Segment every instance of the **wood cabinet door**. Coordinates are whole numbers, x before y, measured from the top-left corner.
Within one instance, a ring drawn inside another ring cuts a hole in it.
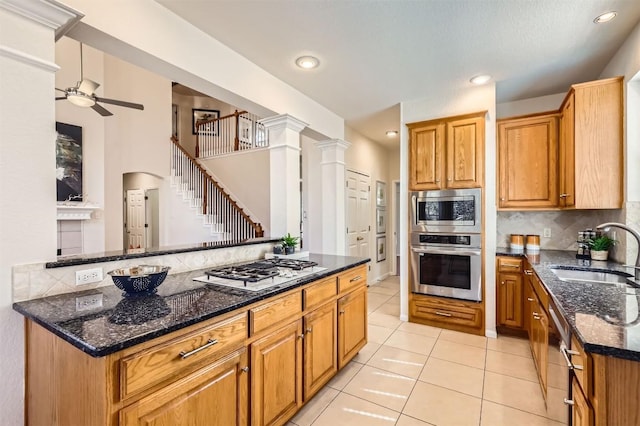
[[[248,399],[247,395],[248,375],[246,371],[247,363],[247,351],[243,348],[172,384],[144,398],[121,410],[120,415],[120,425],[125,426],[209,425],[218,426],[247,425]]]
[[[530,281],[530,276],[527,271],[531,269],[525,266],[524,279],[523,285],[524,289],[523,302],[523,327],[527,332],[529,336],[530,340],[530,345],[533,349],[532,331],[532,327],[533,321],[532,314],[534,310],[535,294],[532,285]]]
[[[309,399],[325,384],[329,381],[338,370],[337,353],[337,303],[333,301],[304,316],[304,349],[303,353],[304,365],[303,385],[304,389],[303,395],[305,402]]]
[[[445,127],[443,123],[438,123],[434,124],[427,124],[417,127],[410,127],[410,132],[409,189],[417,191],[423,190],[440,189],[444,187],[442,180],[444,169],[444,149]]]
[[[445,187],[450,188],[466,188],[481,187],[483,182],[483,159],[485,127],[485,114],[478,116],[449,121],[446,125],[447,132],[446,147],[446,180]]]
[[[523,279],[521,274],[509,273],[501,273],[498,275],[497,296],[497,315],[498,325],[508,326],[514,328],[523,328]]]
[[[572,426],[593,426],[593,412],[578,383],[575,376],[572,381],[572,398],[573,404],[571,409],[572,415]]]
[[[367,343],[367,288],[364,287],[343,297],[338,300],[338,365],[339,369],[345,366],[358,352]]]
[[[550,114],[541,116],[499,121],[498,126],[498,208],[541,208],[558,206],[558,186],[557,179],[558,159],[557,114]]]
[[[558,206],[565,208],[575,207],[575,140],[574,136],[575,116],[575,101],[574,94],[572,91],[566,99],[561,110],[560,123],[559,160],[559,185]]]
[[[298,320],[262,338],[251,344],[251,424],[255,426],[264,426],[278,424],[284,424],[302,406],[302,331],[301,320]]]
[[[539,306],[540,312],[539,326],[540,330],[538,335],[539,341],[539,373],[543,395],[546,401],[547,392],[548,372],[549,325],[549,321],[548,316],[541,306]]]

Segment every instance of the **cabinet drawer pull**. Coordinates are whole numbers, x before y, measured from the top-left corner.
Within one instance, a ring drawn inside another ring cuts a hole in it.
[[[362,277],[362,276],[359,275],[351,279],[350,280],[349,282],[353,282],[358,281],[363,278]]]
[[[573,406],[575,404],[573,400],[570,400],[566,398],[563,398],[563,400],[564,404]]]
[[[525,275],[533,275],[533,271],[528,269],[526,270],[524,270]]]
[[[568,196],[568,194],[567,193],[563,193],[558,196],[561,198],[567,198]]]
[[[533,317],[535,320],[539,320],[542,318],[538,315],[534,314]]]
[[[506,268],[510,268],[519,269],[520,267],[520,265],[506,264],[502,264],[501,266]]]
[[[534,299],[529,297],[527,297],[527,301],[532,302],[534,301]]]
[[[435,314],[441,316],[447,317],[451,317],[452,315],[453,314],[443,312],[435,311]]]
[[[179,354],[183,360],[197,353],[218,343],[219,342],[215,339],[208,339],[207,343],[200,347],[188,352],[182,351]]]

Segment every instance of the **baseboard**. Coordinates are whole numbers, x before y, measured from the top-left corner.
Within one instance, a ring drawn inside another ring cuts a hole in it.
[[[376,278],[374,282],[380,282],[384,280],[390,276],[391,276],[391,273],[389,271],[381,276],[377,278]]]
[[[485,336],[491,338],[497,338],[497,334],[496,330],[493,330],[485,329]]]

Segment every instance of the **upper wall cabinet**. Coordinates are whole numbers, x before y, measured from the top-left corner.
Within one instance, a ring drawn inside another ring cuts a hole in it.
[[[409,145],[409,190],[424,190],[455,188],[466,188],[481,187],[483,182],[484,128],[486,112],[407,124],[410,134]]]
[[[573,85],[561,107],[560,126],[559,171],[559,208],[598,209],[621,208],[623,201],[623,179],[624,175],[623,154],[623,77],[618,77]]]
[[[498,209],[510,210],[565,209],[600,209],[621,208],[623,200],[623,135],[622,124],[623,112],[622,77],[573,85],[558,112],[544,113],[510,119],[498,119]]]
[[[498,208],[545,208],[556,207],[558,199],[557,171],[558,165],[558,139],[557,134],[558,112],[536,116],[502,120],[497,120],[498,130]]]

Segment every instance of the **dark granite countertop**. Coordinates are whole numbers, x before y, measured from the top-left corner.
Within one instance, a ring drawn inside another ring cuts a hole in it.
[[[581,283],[560,281],[550,268],[554,266],[561,266],[565,268],[623,272],[632,275],[634,270],[613,262],[577,260],[574,251],[541,250],[539,254],[514,253],[508,249],[499,248],[496,254],[502,256],[526,256],[561,313],[571,327],[573,333],[588,352],[622,358],[640,362],[640,288],[632,285],[624,285],[593,283]]]
[[[244,240],[232,241],[215,241],[184,245],[138,249],[119,250],[107,252],[83,255],[65,256],[60,256],[56,262],[47,262],[44,268],[54,268],[122,260],[181,253],[235,247],[281,241],[281,239],[267,238],[253,238]]]
[[[204,270],[200,270],[170,275],[166,279],[153,295],[126,297],[115,285],[89,290],[52,296],[13,304],[13,309],[24,315],[91,356],[101,357],[214,317],[249,305],[332,274],[369,262],[367,258],[312,254],[308,258],[327,269],[271,288],[256,292],[213,285],[192,280],[203,275]],[[97,300],[101,302],[100,308],[86,309]]]

